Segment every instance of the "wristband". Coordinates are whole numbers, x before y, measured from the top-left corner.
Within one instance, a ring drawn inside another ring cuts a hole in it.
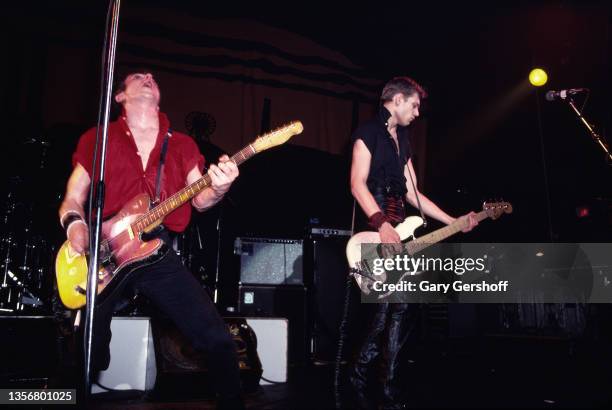
[[[63,229],[67,231],[68,227],[74,222],[79,220],[84,222],[83,219],[80,214],[75,211],[69,211],[61,217],[60,223]]]
[[[71,221],[66,228],[66,237],[70,236],[69,235],[69,229],[77,223],[81,223],[87,226],[87,224],[81,219],[75,219]]]
[[[386,222],[388,222],[388,220],[386,216],[380,211],[373,214],[373,215],[369,217],[369,222],[368,222],[371,227],[377,230]]]

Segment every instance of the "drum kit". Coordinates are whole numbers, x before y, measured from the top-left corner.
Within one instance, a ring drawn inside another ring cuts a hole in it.
[[[35,185],[45,185],[45,181],[40,181],[40,175],[44,175],[48,166],[46,154],[49,142],[41,138],[30,138],[15,146],[14,154],[27,159],[12,169],[12,175],[7,172],[8,176],[0,184],[4,191],[0,197],[5,199],[0,204],[0,315],[42,315],[50,312],[53,277],[53,251],[48,238],[43,237],[42,233],[46,228],[40,221],[50,222],[50,216],[56,213],[50,207],[51,203],[45,199],[44,190],[36,190]],[[31,173],[36,173],[39,177],[32,177]]]
[[[43,310],[45,304],[41,298],[46,289],[44,289],[49,273],[50,254],[47,242],[39,235],[34,234],[32,230],[32,219],[19,212],[24,205],[16,200],[13,193],[9,192],[4,208],[2,218],[2,231],[0,235],[0,312],[9,313],[30,313]]]

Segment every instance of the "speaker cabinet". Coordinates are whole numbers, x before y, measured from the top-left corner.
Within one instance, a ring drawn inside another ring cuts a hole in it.
[[[303,285],[303,241],[291,239],[247,238],[237,238],[234,244],[234,253],[240,256],[240,284],[269,285]]]
[[[308,330],[307,301],[306,289],[302,286],[273,286],[251,285],[240,285],[239,292],[240,297],[238,305],[240,314],[247,317],[259,317],[284,318],[288,319],[289,343],[289,361],[293,364],[305,362],[308,356],[307,348]]]
[[[348,265],[345,255],[345,249],[350,235],[350,231],[331,230],[320,230],[328,234],[313,234],[307,244],[305,252],[307,262],[307,270],[312,273],[311,283],[309,283],[309,298],[312,323],[311,345],[312,349],[311,355],[313,360],[323,362],[329,362],[335,360],[339,337],[339,330],[343,313],[346,288],[346,280],[348,273]],[[359,300],[352,294],[347,328],[351,327],[357,315]]]
[[[246,318],[246,323],[254,330],[257,340],[257,352],[262,365],[263,372],[260,384],[265,385],[273,383],[283,383],[287,381],[288,356],[288,320],[283,318]]]
[[[111,361],[108,369],[99,373],[98,378],[100,385],[116,390],[134,390],[149,391],[153,389],[156,377],[156,369],[155,356],[153,352],[153,339],[151,331],[150,321],[149,317],[114,317],[111,322],[112,338],[110,344]],[[92,388],[92,393],[102,393],[107,391],[94,384]]]

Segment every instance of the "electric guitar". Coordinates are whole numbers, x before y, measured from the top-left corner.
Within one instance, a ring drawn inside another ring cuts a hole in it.
[[[102,224],[102,239],[100,245],[100,265],[97,290],[99,302],[103,301],[134,270],[154,263],[162,258],[168,250],[161,239],[156,238],[150,240],[142,239],[145,235],[161,224],[164,218],[211,184],[210,176],[206,175],[171,196],[151,209],[150,197],[146,194],[140,194],[128,201],[117,214]],[[67,308],[76,309],[85,305],[85,299],[87,279],[87,256],[75,254],[67,240],[58,251],[55,264],[57,285],[61,301]],[[304,130],[301,121],[294,121],[289,124],[258,137],[250,144],[232,156],[231,160],[239,165],[258,153],[284,143],[293,136],[299,134]]]
[[[353,235],[349,240],[346,247],[346,256],[354,278],[361,291],[366,295],[371,292],[374,280],[384,283],[389,281],[385,272],[374,276],[372,272],[373,259],[383,257],[380,247],[372,246],[372,254],[361,256],[362,244],[380,244],[380,236],[378,232],[372,231],[364,231]],[[468,220],[462,217],[451,224],[418,238],[414,237],[414,231],[423,224],[422,218],[415,216],[410,216],[394,228],[402,242],[412,237],[413,239],[402,245],[402,252],[406,252],[412,256],[432,245],[441,241],[455,234],[468,226]],[[482,211],[476,213],[476,220],[479,222],[487,218],[496,219],[505,213],[511,214],[513,210],[511,203],[501,202],[490,203],[484,202]],[[405,272],[401,277],[393,282],[398,282],[408,274],[414,275],[416,272]],[[390,293],[379,295],[382,299]],[[395,256],[388,254],[385,258]]]

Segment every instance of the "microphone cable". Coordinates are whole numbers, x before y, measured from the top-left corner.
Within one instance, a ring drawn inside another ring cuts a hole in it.
[[[334,389],[335,409],[341,409],[340,380],[342,359],[343,353],[344,343],[346,336],[346,329],[348,321],[351,287],[353,278],[350,272],[346,277],[345,295],[342,319],[339,328],[339,337],[336,358],[334,376]]]

